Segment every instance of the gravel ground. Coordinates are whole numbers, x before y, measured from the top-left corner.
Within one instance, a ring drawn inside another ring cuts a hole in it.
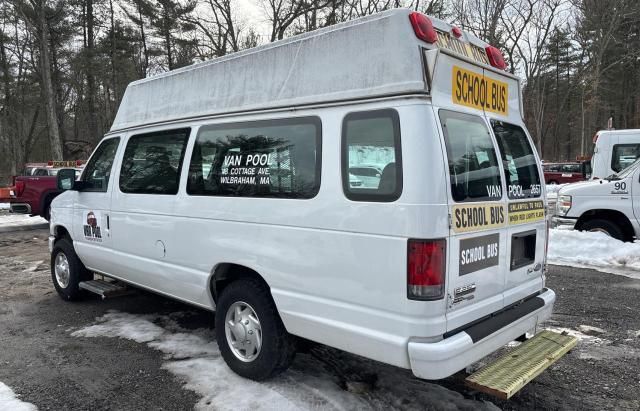
[[[189,313],[182,317],[180,326],[186,329],[212,328],[212,314],[144,292],[106,301],[90,298],[77,303],[67,303],[58,298],[51,284],[46,229],[0,233],[0,381],[12,388],[21,399],[32,403],[42,410],[86,409],[161,410],[193,409],[201,398],[194,392],[183,388],[184,383],[164,368],[162,353],[143,344],[120,338],[77,338],[70,335],[72,331],[92,324],[109,310],[135,314],[167,315],[178,310]],[[312,345],[297,357],[291,372],[295,376],[318,372],[324,373],[340,387],[352,389],[354,380],[361,383],[355,391],[371,409],[457,409],[443,406],[443,401],[429,401],[440,392],[456,391],[472,405],[457,408],[474,409],[488,400],[502,409],[515,410],[535,409],[640,410],[640,280],[583,269],[549,266],[548,285],[559,294],[554,316],[547,326],[582,331],[580,345],[506,403],[466,389],[460,374],[435,384],[414,379],[410,372],[381,364],[323,346]]]

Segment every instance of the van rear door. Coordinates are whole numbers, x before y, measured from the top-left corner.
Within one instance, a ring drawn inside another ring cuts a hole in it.
[[[448,245],[449,249],[447,288],[447,330],[451,331],[503,308],[503,291],[507,280],[505,276],[508,270],[506,223],[506,196],[502,182],[503,178],[500,168],[500,157],[484,115],[441,109],[436,113],[439,117],[445,145],[449,171],[451,229]]]
[[[504,303],[506,307],[541,290],[543,283],[542,279],[546,238],[545,208],[542,193],[542,185],[541,173],[533,145],[522,126],[493,118],[489,122],[497,143],[505,177],[507,204],[507,261],[504,290]]]

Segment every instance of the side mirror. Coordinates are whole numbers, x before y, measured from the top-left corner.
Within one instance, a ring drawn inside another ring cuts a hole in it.
[[[57,188],[60,190],[74,190],[74,184],[76,177],[76,173],[74,169],[68,168],[60,169],[57,174]]]

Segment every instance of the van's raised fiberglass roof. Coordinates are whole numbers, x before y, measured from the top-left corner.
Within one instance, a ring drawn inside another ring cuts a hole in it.
[[[408,9],[395,9],[297,36],[130,83],[127,88],[110,131],[185,118],[279,107],[283,107],[369,97],[414,93],[426,93],[427,89],[420,48],[436,48],[417,39],[410,23]],[[452,26],[433,18],[433,27],[446,30]],[[485,43],[465,33],[467,40],[482,47]]]

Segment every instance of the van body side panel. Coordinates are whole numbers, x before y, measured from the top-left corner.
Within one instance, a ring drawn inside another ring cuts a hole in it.
[[[308,200],[187,195],[183,185],[176,198],[117,194],[120,204],[112,210],[113,224],[124,232],[116,240],[121,254],[113,266],[120,276],[141,285],[202,305],[214,306],[207,291],[209,274],[215,265],[222,262],[240,264],[254,270],[266,279],[288,331],[344,350],[405,367],[409,366],[406,345],[411,337],[440,337],[446,331],[445,300],[427,302],[407,300],[406,258],[408,238],[445,238],[448,234],[448,213],[442,148],[434,130],[435,125],[432,110],[425,104],[397,102],[393,105],[377,103],[296,113],[302,115],[319,115],[322,120],[322,153],[321,188],[315,198]],[[391,203],[350,201],[342,193],[340,137],[343,117],[350,112],[379,108],[396,108],[400,117],[403,172],[403,190],[400,199]],[[156,237],[163,239],[166,254],[163,259],[156,247]],[[190,155],[188,150],[183,171],[187,168]]]

